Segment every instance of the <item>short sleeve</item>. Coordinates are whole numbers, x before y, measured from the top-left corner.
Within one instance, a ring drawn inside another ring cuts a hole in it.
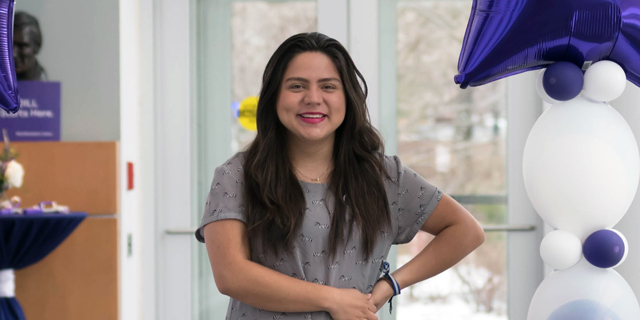
[[[222,165],[216,168],[212,184],[208,194],[203,215],[200,226],[195,233],[196,239],[201,242],[204,242],[203,228],[208,224],[219,220],[230,219],[234,219],[242,221],[246,223],[243,201],[244,186],[243,159],[243,155],[239,153],[227,161]]]
[[[386,157],[387,168],[391,179],[391,187],[388,189],[393,193],[389,195],[390,203],[390,211],[392,218],[395,218],[397,223],[396,235],[393,244],[401,244],[410,242],[414,237],[434,210],[442,197],[442,192],[436,187],[431,184],[413,170],[403,165],[397,156],[392,157]]]

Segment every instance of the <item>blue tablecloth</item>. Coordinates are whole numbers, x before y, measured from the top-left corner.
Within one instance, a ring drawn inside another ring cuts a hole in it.
[[[88,214],[84,213],[72,213],[70,214],[15,215],[0,216],[0,270],[11,269],[22,269],[39,261],[49,254],[69,236]],[[0,320],[8,320],[25,319],[23,312],[17,300],[13,298],[0,298]]]

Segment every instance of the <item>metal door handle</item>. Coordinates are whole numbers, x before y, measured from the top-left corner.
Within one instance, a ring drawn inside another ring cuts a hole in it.
[[[490,232],[515,231],[521,232],[522,231],[533,231],[537,228],[536,227],[535,225],[486,225],[488,226],[483,226],[483,230],[486,232]]]
[[[165,233],[169,235],[194,235],[196,231],[196,229],[168,229],[164,231],[166,232]]]

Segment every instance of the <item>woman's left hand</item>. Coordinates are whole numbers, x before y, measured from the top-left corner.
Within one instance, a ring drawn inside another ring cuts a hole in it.
[[[387,281],[379,280],[375,285],[371,293],[372,294],[371,299],[373,303],[376,307],[376,311],[380,310],[388,300],[392,297],[394,292],[392,288]]]

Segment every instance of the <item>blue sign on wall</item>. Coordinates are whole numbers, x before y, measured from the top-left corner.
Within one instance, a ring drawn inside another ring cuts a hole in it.
[[[0,128],[7,129],[10,141],[60,141],[60,135],[61,87],[60,82],[18,81],[18,87],[21,103],[20,108],[16,114],[9,114],[0,110]]]

